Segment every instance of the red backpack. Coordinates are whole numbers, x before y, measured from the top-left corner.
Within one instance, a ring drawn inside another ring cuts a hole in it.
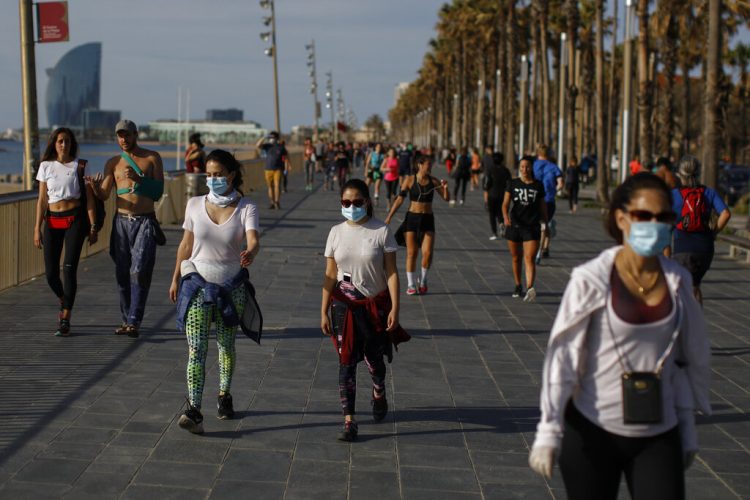
[[[681,188],[680,192],[683,199],[682,209],[676,227],[679,230],[690,232],[704,232],[709,231],[709,220],[710,212],[705,195],[705,186],[700,186],[689,188]]]

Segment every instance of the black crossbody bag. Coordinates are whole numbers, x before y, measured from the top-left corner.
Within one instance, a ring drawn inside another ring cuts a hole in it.
[[[623,370],[621,379],[623,414],[623,420],[625,424],[657,424],[662,422],[663,418],[662,404],[661,375],[664,365],[672,350],[680,332],[679,323],[672,336],[669,345],[658,361],[654,371],[634,371],[626,358],[621,355],[620,350],[609,320],[609,309],[607,304],[605,311],[607,326],[612,337],[618,360]]]

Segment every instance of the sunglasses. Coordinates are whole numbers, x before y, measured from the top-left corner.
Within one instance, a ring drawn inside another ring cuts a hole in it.
[[[675,224],[677,217],[675,213],[671,211],[656,213],[646,210],[629,210],[625,212],[628,213],[633,221],[641,222],[655,220],[660,223]]]
[[[346,208],[350,208],[353,204],[353,206],[358,208],[362,207],[366,204],[366,200],[364,199],[360,199],[350,200],[342,199],[341,201],[341,205]]]

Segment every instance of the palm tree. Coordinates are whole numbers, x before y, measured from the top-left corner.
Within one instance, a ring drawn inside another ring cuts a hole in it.
[[[652,87],[649,77],[649,38],[648,34],[649,14],[648,9],[650,0],[638,0],[637,9],[638,22],[639,26],[637,58],[637,70],[639,86],[637,96],[639,120],[639,133],[640,157],[642,162],[650,163],[652,159],[651,148],[650,149],[652,131],[650,118],[652,113],[651,99]]]
[[[721,39],[721,0],[708,0],[708,42],[706,58],[706,86],[704,94],[705,121],[704,126],[703,165],[703,182],[710,187],[716,187],[718,171],[719,150],[718,137],[717,133],[719,116],[718,104],[719,80],[722,70],[720,61]]]
[[[660,41],[660,60],[661,58],[664,84],[660,94],[659,112],[657,116],[658,131],[656,135],[658,139],[657,147],[659,155],[671,156],[675,130],[674,82],[678,61],[678,51],[679,29],[677,18],[677,13],[680,0],[660,0],[653,20],[654,38]]]
[[[604,26],[603,20],[604,0],[596,0],[596,9],[595,18],[596,30],[595,39],[596,53],[595,57],[596,89],[595,99],[596,103],[596,143],[597,165],[597,199],[603,203],[609,201],[608,184],[607,174],[608,168],[608,153],[605,148],[605,127],[604,118],[605,114],[604,107],[605,100],[604,89],[604,50],[603,46]]]

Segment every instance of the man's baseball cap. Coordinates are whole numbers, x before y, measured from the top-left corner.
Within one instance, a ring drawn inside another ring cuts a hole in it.
[[[136,133],[138,132],[136,124],[130,120],[124,119],[119,121],[116,125],[115,129],[115,133],[122,131],[127,131],[132,133]]]

